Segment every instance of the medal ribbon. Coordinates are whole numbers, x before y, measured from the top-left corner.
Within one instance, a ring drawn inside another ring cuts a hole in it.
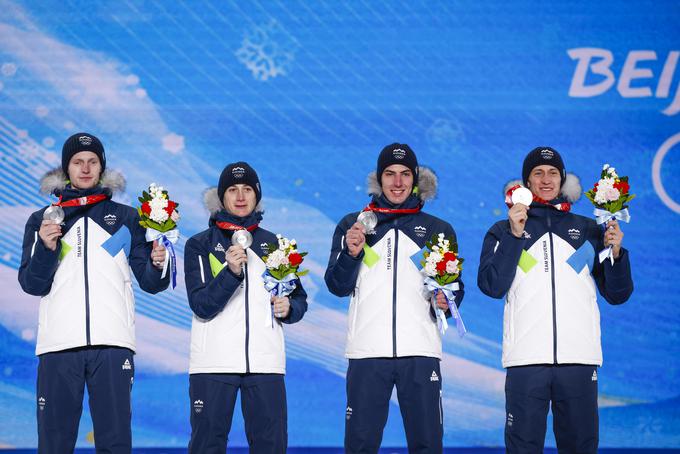
[[[66,201],[62,201],[62,197],[60,196],[58,202],[51,204],[56,206],[67,207],[84,206],[94,204],[104,200],[108,198],[106,194],[96,194],[88,196],[76,198]]]
[[[422,205],[420,205],[414,208],[407,208],[397,209],[378,207],[372,202],[361,211],[371,211],[381,213],[410,214],[417,213],[421,211]]]
[[[246,230],[250,232],[254,231],[259,225],[259,223],[251,225],[252,226],[245,227],[225,221],[219,221],[215,223],[217,227],[223,230],[237,231],[240,230]]]

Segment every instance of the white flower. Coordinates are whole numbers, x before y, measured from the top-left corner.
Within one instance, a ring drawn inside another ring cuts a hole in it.
[[[433,244],[432,250],[435,251],[439,251],[440,248],[438,247],[440,246],[434,245]]]
[[[165,210],[168,204],[168,200],[163,198],[153,198],[149,203],[151,210],[149,217],[154,221],[160,223],[164,222],[168,219],[169,215]]]
[[[608,169],[610,167],[609,164],[604,164],[603,168],[602,169],[603,171]]]
[[[443,240],[445,236],[444,233],[439,233],[438,236],[439,239],[442,240]]]
[[[423,269],[426,275],[431,277],[436,275],[437,274],[436,269],[436,263],[433,263],[429,261],[427,261]]]
[[[448,261],[446,264],[446,272],[450,274],[454,274],[458,273],[458,266],[459,262],[460,261],[457,260],[453,261]]]
[[[282,265],[286,265],[289,263],[287,258],[285,254],[282,250],[276,250],[271,253],[267,256],[266,266],[271,269],[275,269]]]
[[[290,240],[290,245],[292,246],[296,246],[297,244],[295,239],[291,239],[293,240]]]
[[[438,252],[434,251],[429,254],[427,261],[435,264],[442,260],[443,256],[443,255]]]
[[[173,211],[170,217],[176,224],[180,218],[180,216],[177,210],[173,210]]]

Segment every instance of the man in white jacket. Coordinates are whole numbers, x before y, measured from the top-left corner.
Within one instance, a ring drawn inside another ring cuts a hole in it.
[[[552,403],[555,435],[558,451],[568,453],[596,453],[598,444],[597,369],[602,363],[599,314],[596,289],[611,304],[623,304],[633,291],[628,251],[621,246],[623,234],[616,220],[609,221],[605,232],[593,219],[570,213],[571,204],[580,196],[581,188],[575,176],[567,174],[560,153],[549,147],[537,147],[526,156],[522,170],[522,182],[534,195],[529,206],[519,203],[510,206],[507,220],[496,223],[487,233],[483,243],[478,274],[478,285],[485,294],[495,298],[505,298],[502,364],[507,369],[505,442],[508,453],[543,453],[548,407]],[[598,262],[596,252],[611,244],[615,261]]]
[[[276,235],[259,226],[262,219],[260,182],[255,170],[245,162],[236,162],[224,167],[217,187],[206,191],[206,205],[210,212],[209,227],[188,240],[185,249],[185,279],[189,303],[194,314],[191,333],[190,384],[191,438],[188,451],[193,454],[216,454],[225,452],[237,395],[240,390],[246,433],[251,453],[285,454],[287,445],[287,411],[285,381],[285,350],[283,325],[300,321],[307,309],[306,294],[299,280],[290,296],[272,296],[265,288],[263,274],[265,267],[262,257],[268,253],[267,244],[279,245]],[[238,230],[247,230],[254,237],[250,248],[232,244],[232,237]]]
[[[141,288],[151,294],[167,289],[169,278],[160,279],[165,256],[164,247],[146,242],[136,209],[111,201],[112,190],[124,190],[124,181],[121,175],[107,169],[104,148],[98,138],[88,133],[77,133],[65,141],[62,151],[62,167],[49,172],[41,182],[42,192],[55,194],[64,215],[63,220],[43,219],[46,208],[33,213],[26,224],[19,281],[25,292],[41,297],[36,352],[39,359],[37,386],[38,453],[63,454],[73,452],[77,436],[85,384],[88,389],[97,452],[129,454],[131,450],[131,416],[130,395],[134,373],[133,357],[135,349],[134,298],[131,283],[131,267]]]

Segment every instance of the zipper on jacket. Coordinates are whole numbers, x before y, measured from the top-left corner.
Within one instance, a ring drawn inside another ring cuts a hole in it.
[[[557,332],[556,309],[556,296],[555,273],[554,248],[553,245],[553,237],[551,229],[551,221],[550,212],[546,210],[547,214],[547,223],[550,242],[551,270],[552,301],[553,329],[553,363],[558,365],[557,356]]]
[[[394,226],[395,238],[393,256],[393,296],[392,300],[393,312],[392,322],[393,346],[393,357],[397,358],[397,341],[396,330],[397,332],[396,323],[397,299],[397,268],[398,248],[398,244],[399,232],[397,228],[397,221],[395,218],[394,222],[395,228]]]
[[[84,226],[84,234],[82,246],[83,247],[84,267],[85,298],[86,324],[86,342],[89,347],[91,344],[90,321],[89,287],[88,274],[88,257],[87,253],[88,245],[88,220],[87,216],[83,216]]]
[[[244,280],[245,302],[245,325],[246,329],[245,338],[245,353],[246,369],[246,373],[250,373],[249,358],[249,316],[248,279],[248,268],[247,263],[244,266]]]

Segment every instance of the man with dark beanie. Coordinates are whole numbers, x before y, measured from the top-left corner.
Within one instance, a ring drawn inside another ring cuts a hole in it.
[[[104,148],[98,138],[88,133],[77,133],[67,139],[62,149],[62,166],[46,174],[41,181],[41,191],[59,196],[59,201],[32,214],[26,225],[19,281],[25,292],[41,297],[36,352],[39,358],[37,388],[38,453],[73,453],[77,436],[85,384],[87,385],[97,452],[127,454],[131,452],[131,412],[130,397],[134,372],[135,333],[134,328],[134,299],[130,276],[132,270],[141,288],[152,294],[168,287],[169,278],[160,279],[166,252],[162,245],[147,243],[136,209],[111,201],[113,191],[123,191],[125,182],[119,173],[107,169]]]
[[[307,309],[306,294],[300,283],[289,296],[271,297],[264,285],[265,264],[261,258],[268,253],[267,244],[279,244],[276,235],[260,227],[263,214],[260,203],[262,193],[258,176],[254,169],[244,161],[226,165],[219,179],[218,187],[206,191],[204,201],[210,213],[209,228],[188,239],[185,249],[185,279],[189,303],[193,313],[190,360],[190,420],[192,429],[188,452],[198,454],[225,453],[237,395],[240,389],[246,433],[251,453],[285,453],[287,445],[287,412],[285,382],[285,351],[283,325],[300,321]],[[232,244],[232,237],[238,230],[246,230],[252,234],[252,248]]]
[[[576,177],[567,173],[560,153],[549,147],[537,147],[526,156],[522,170],[522,181],[534,196],[530,205],[512,202],[512,193],[520,186],[512,181],[506,187],[506,200],[509,206],[508,220],[497,222],[487,233],[483,243],[478,274],[479,289],[492,298],[505,298],[502,363],[506,370],[506,413],[505,440],[507,453],[543,453],[548,407],[552,404],[554,434],[559,452],[572,453],[596,453],[598,448],[597,368],[602,365],[599,313],[596,290],[612,305],[622,304],[631,296],[633,286],[628,252],[621,246],[623,235],[616,220],[610,220],[604,233],[594,220],[570,212],[571,204],[580,197],[581,187]],[[614,262],[599,262],[596,252],[609,245],[613,247]]]
[[[411,258],[420,254],[427,241],[441,233],[455,241],[455,233],[450,224],[422,211],[423,203],[436,195],[437,178],[430,169],[418,166],[416,155],[408,145],[395,143],[384,147],[378,158],[376,173],[369,175],[369,191],[373,198],[364,211],[371,211],[377,216],[377,225],[369,230],[357,220],[359,212],[350,213],[342,219],[335,230],[325,281],[331,293],[343,297],[351,295],[346,353],[349,363],[346,380],[347,398],[345,433],[345,452],[350,453],[377,453],[380,447],[392,390],[396,388],[410,453],[442,453],[443,413],[441,400],[442,380],[439,363],[442,356],[441,335],[427,294],[424,290],[424,276]],[[440,292],[435,303],[449,315],[446,300]],[[456,293],[455,304],[460,305],[463,298],[462,282],[458,282],[461,290]]]

